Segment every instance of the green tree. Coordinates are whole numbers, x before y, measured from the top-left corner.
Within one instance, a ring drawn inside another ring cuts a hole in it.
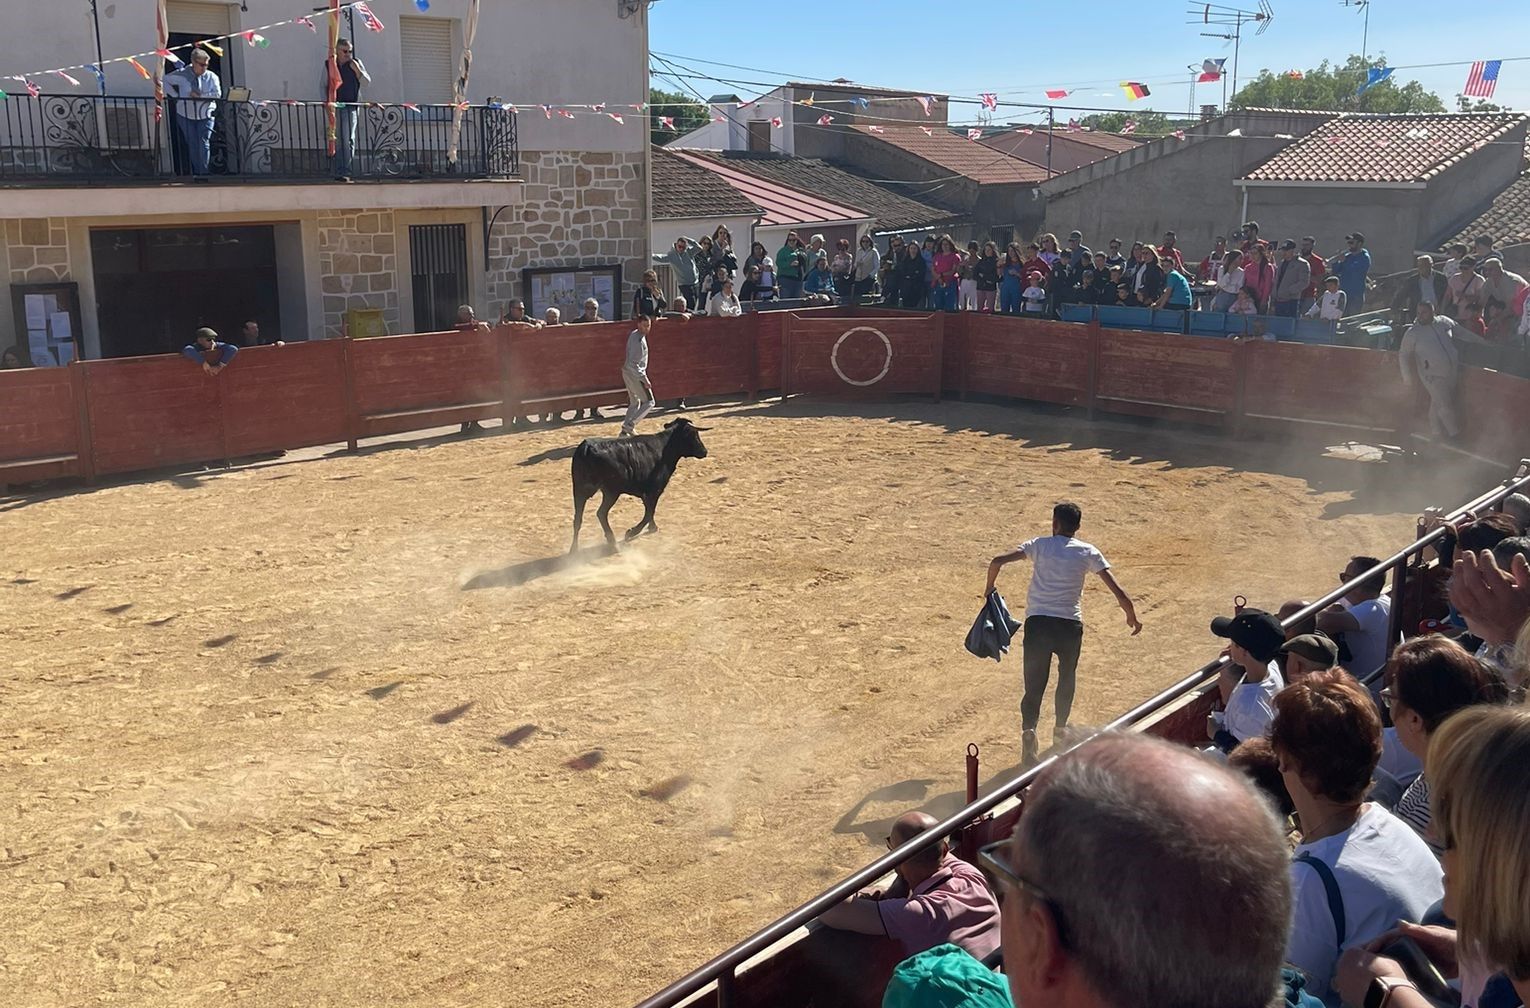
[[[662,146],[671,140],[706,124],[710,120],[707,107],[682,93],[650,88],[649,108],[651,143],[656,146]],[[659,122],[661,117],[673,117],[675,129],[669,130]]]
[[[1455,98],[1458,111],[1462,113],[1488,113],[1513,111],[1507,106],[1502,106],[1481,98],[1472,98],[1458,93]]]
[[[1165,136],[1174,128],[1166,114],[1157,112],[1147,111],[1139,113],[1127,111],[1095,114],[1081,118],[1080,123],[1094,130],[1115,133],[1120,133],[1128,120],[1136,123],[1135,134],[1141,136]]]
[[[1446,109],[1440,97],[1415,80],[1400,84],[1392,77],[1360,92],[1370,66],[1386,66],[1384,57],[1370,63],[1359,55],[1350,55],[1342,67],[1333,66],[1327,61],[1295,78],[1286,72],[1278,73],[1265,69],[1252,81],[1238,90],[1229,101],[1230,109],[1261,108],[1384,113],[1442,113]]]

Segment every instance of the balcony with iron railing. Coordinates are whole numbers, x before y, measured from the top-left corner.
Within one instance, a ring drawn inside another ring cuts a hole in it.
[[[173,98],[160,102],[150,97],[21,94],[0,97],[0,186],[33,187],[160,184],[188,180],[191,163],[175,122],[178,115]],[[498,105],[449,106],[364,103],[346,110],[355,116],[355,151],[345,175],[359,181],[516,179],[520,173],[515,112]],[[225,99],[216,101],[207,181],[216,185],[334,181],[338,173],[328,145],[328,109],[321,103]]]

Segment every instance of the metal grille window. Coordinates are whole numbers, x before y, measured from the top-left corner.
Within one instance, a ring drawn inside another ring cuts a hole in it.
[[[461,224],[410,225],[409,233],[415,332],[435,332],[453,329],[458,306],[468,301],[466,225]]]
[[[399,17],[399,29],[404,91],[403,100],[423,104],[443,104],[452,102],[455,71],[452,19],[441,18]]]

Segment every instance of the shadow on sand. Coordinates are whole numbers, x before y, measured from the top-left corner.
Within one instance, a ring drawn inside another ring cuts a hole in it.
[[[463,585],[463,590],[476,590],[492,588],[514,587],[604,558],[617,555],[619,551],[610,545],[603,543],[597,546],[582,548],[575,553],[525,561],[496,570],[480,572]]]

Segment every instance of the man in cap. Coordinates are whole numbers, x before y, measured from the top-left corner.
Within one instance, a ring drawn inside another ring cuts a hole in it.
[[[1280,623],[1271,613],[1255,609],[1246,609],[1232,617],[1218,617],[1211,622],[1212,633],[1229,641],[1227,650],[1229,662],[1220,669],[1219,686],[1224,710],[1212,714],[1208,729],[1220,751],[1228,753],[1245,739],[1266,734],[1274,716],[1273,697],[1285,684],[1275,659],[1286,639]]]
[[[1306,260],[1298,255],[1296,241],[1287,238],[1280,246],[1280,258],[1273,297],[1275,316],[1296,318],[1299,314],[1301,297],[1311,283],[1310,266]]]
[[[1067,246],[1063,253],[1068,262],[1070,270],[1076,273],[1084,267],[1092,264],[1092,252],[1082,241],[1082,233],[1077,230],[1072,230],[1067,240]]]
[[[1314,672],[1326,670],[1338,664],[1339,652],[1337,644],[1322,631],[1315,631],[1311,633],[1298,635],[1285,642],[1278,650],[1285,660],[1284,678],[1287,684],[1295,683]]]
[[[858,894],[825,912],[820,919],[824,925],[865,934],[885,935],[901,943],[906,957],[950,942],[981,960],[999,946],[999,907],[980,870],[951,854],[945,838],[896,866],[897,880],[884,892]],[[888,850],[894,850],[938,823],[934,817],[922,812],[910,812],[896,819],[886,840]]]
[[[230,364],[238,353],[238,348],[231,344],[222,342],[215,330],[207,327],[197,329],[193,343],[185,346],[181,352],[187,359],[200,364],[206,374],[217,375]]]
[[[1267,1008],[1280,985],[1291,912],[1290,853],[1271,808],[1244,778],[1189,749],[1144,735],[1111,733],[1094,738],[1049,766],[1026,794],[1026,807],[1010,839],[981,848],[978,863],[995,878],[1005,898],[1001,926],[1005,976],[1017,1004],[1037,1008],[1102,1008],[1131,1005],[1189,1008]]]
[[[1347,296],[1340,286],[1340,278],[1334,275],[1329,275],[1324,280],[1323,293],[1306,309],[1305,317],[1337,322],[1346,314]]]
[[[1365,237],[1360,231],[1346,235],[1346,250],[1330,261],[1330,269],[1339,279],[1339,286],[1346,296],[1346,316],[1362,312],[1368,272],[1371,265],[1371,255],[1365,247]]]

